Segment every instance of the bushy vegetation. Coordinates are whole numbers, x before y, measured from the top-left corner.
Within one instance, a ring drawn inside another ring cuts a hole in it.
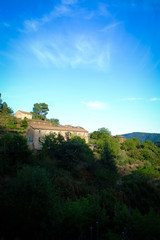
[[[0,138],[0,217],[1,221],[0,230],[0,239],[8,240],[11,239],[38,239],[53,239],[57,240],[70,239],[91,239],[91,234],[95,240],[97,236],[99,240],[120,240],[124,239],[135,240],[145,239],[146,240],[158,240],[160,233],[160,150],[154,143],[148,141],[141,143],[135,138],[125,141],[121,145],[117,136],[113,138],[107,129],[103,128],[92,133],[90,137],[90,143],[86,144],[84,140],[78,137],[69,138],[65,141],[61,135],[49,135],[42,139],[42,150],[38,152],[29,151],[25,137],[16,134],[12,135],[8,134],[4,135]]]
[[[14,116],[9,114],[4,113],[0,113],[0,131],[1,135],[3,133],[10,132],[15,133],[19,132],[23,134],[26,132],[26,127],[27,129],[28,125],[27,119],[22,120],[18,119]]]
[[[138,132],[134,132],[132,133],[124,134],[122,135],[128,139],[135,138],[136,138],[142,143],[145,141],[149,140],[155,143],[159,141],[160,141],[160,134],[156,133],[150,133]]]
[[[5,101],[4,103],[1,97],[2,94],[0,92],[0,113],[8,114],[12,114],[13,112],[13,111],[8,105]]]

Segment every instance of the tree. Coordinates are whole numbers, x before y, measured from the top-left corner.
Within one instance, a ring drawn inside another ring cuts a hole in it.
[[[59,134],[57,137],[55,134],[51,134],[44,137],[44,141],[42,143],[42,149],[41,154],[50,157],[48,158],[58,160],[58,165],[63,168],[68,170],[72,170],[73,169],[77,166],[79,165],[86,166],[90,164],[93,160],[93,152],[85,142],[85,140],[77,136],[72,137],[72,138],[65,141],[63,136]]]
[[[142,148],[140,154],[142,155],[140,156],[142,160],[147,160],[153,163],[156,163],[156,161],[159,166],[160,156],[160,150],[154,143],[149,140],[146,141],[142,143]]]
[[[94,131],[90,136],[91,142],[95,143],[97,147],[97,152],[101,154],[101,156],[104,155],[109,158],[116,157],[117,157],[120,151],[120,147],[118,139],[112,137],[110,131],[108,129],[104,128],[101,128],[97,130],[99,131]]]
[[[155,144],[156,146],[160,148],[160,140],[158,140]]]
[[[17,177],[13,179],[10,183],[3,196],[3,205],[0,201],[1,218],[3,215],[2,233],[5,239],[33,239],[37,240],[46,239],[54,239],[53,235],[55,231],[54,227],[59,217],[59,209],[58,211],[59,202],[56,197],[55,191],[51,180],[48,176],[46,171],[38,167],[25,166],[22,170],[18,171]]]
[[[59,120],[60,119],[51,118],[50,121],[51,121],[53,125],[60,125]]]
[[[26,117],[22,120],[22,121],[20,126],[26,128],[28,127],[28,123]]]
[[[29,163],[30,163],[31,159],[31,152],[28,147],[26,138],[20,135],[16,135],[6,134],[0,138],[0,171],[1,175],[5,175],[7,173],[15,173],[17,169],[23,166],[24,164]]]
[[[35,103],[33,109],[33,117],[36,118],[41,119],[45,119],[47,114],[48,114],[49,108],[48,109],[48,104],[44,103]]]
[[[0,109],[2,105],[1,93],[0,94]]]
[[[103,137],[110,136],[111,134],[111,133],[108,129],[103,127],[104,128],[99,128],[98,131],[93,131],[95,132],[91,133],[90,138],[93,139],[99,139]]]
[[[9,107],[8,106],[6,102],[3,102],[2,98],[1,100],[1,92],[0,94],[0,112],[3,113],[8,114],[12,114],[13,112],[13,110]]]
[[[141,145],[138,139],[139,138],[132,137],[134,138],[128,139],[124,142],[122,144],[122,148],[127,151],[134,150],[138,150],[136,149],[140,148]]]
[[[70,138],[66,141],[63,142],[60,154],[59,155],[59,159],[61,159],[61,166],[65,168],[66,169],[71,170],[77,166],[85,167],[89,165],[93,162],[93,152],[85,142],[85,140],[77,136],[75,136],[70,139]]]

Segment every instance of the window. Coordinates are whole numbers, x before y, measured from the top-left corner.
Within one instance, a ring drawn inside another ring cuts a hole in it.
[[[31,141],[31,137],[29,135],[28,140],[30,143]]]
[[[68,139],[71,137],[71,133],[69,132],[65,132],[65,138]]]

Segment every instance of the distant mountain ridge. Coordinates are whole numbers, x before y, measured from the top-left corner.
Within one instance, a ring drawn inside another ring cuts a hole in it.
[[[159,141],[160,141],[160,134],[158,133],[153,133],[137,132],[132,132],[134,133],[123,134],[121,135],[127,138],[128,139],[135,137],[138,138],[138,139],[141,143],[147,140],[149,140],[155,143]]]

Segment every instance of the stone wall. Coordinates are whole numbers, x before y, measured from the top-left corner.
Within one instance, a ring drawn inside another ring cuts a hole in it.
[[[66,140],[68,134],[68,137],[74,136],[78,136],[84,139],[85,139],[86,143],[88,143],[89,139],[88,133],[86,132],[64,131],[53,130],[35,129],[30,126],[29,126],[27,130],[27,131],[26,135],[28,144],[31,149],[40,150],[42,147],[41,142],[46,135],[52,134],[56,134],[58,137],[58,134],[61,134],[65,139]]]

